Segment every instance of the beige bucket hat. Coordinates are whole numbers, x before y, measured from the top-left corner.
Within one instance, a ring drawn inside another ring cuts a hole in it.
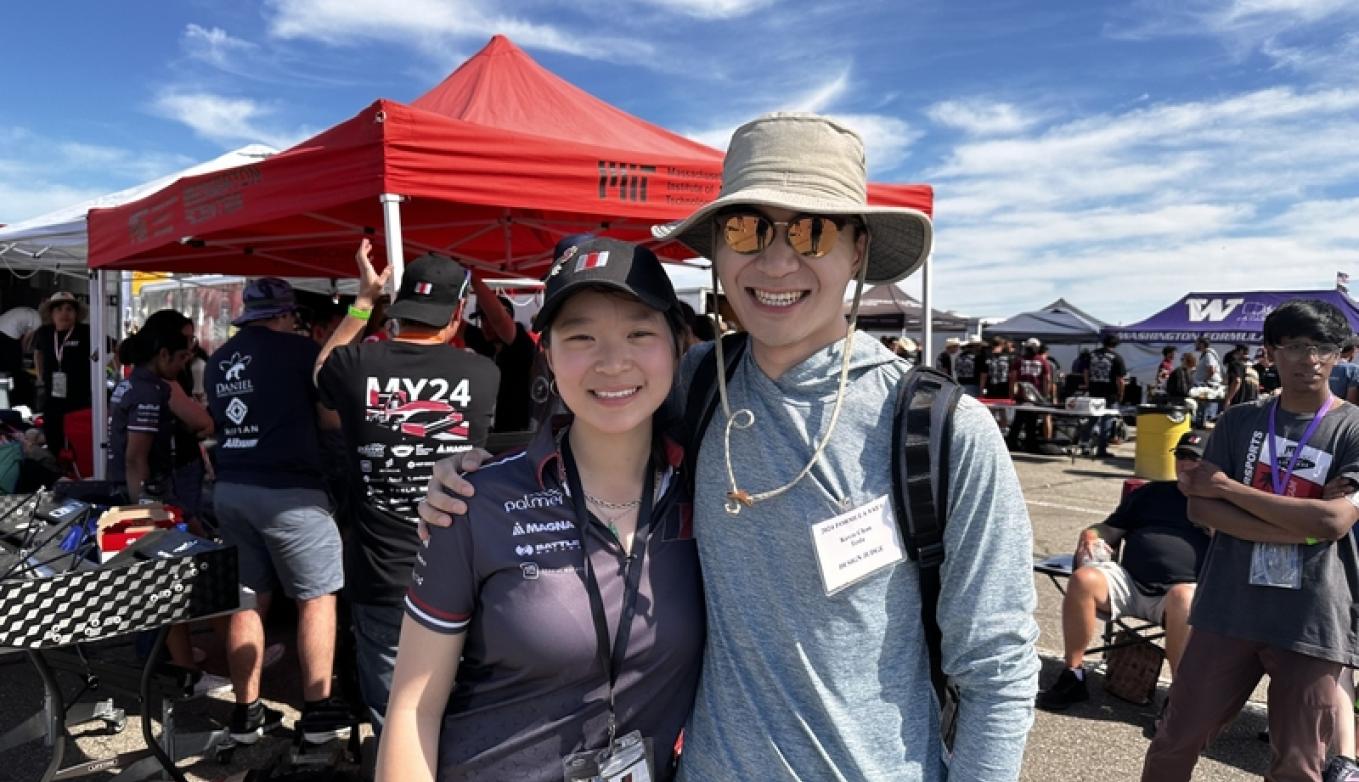
[[[721,189],[718,198],[679,222],[652,228],[657,239],[678,241],[700,255],[712,259],[715,232],[710,218],[724,208],[737,205],[767,206],[814,214],[859,216],[866,223],[870,237],[866,275],[867,284],[891,283],[907,277],[923,264],[932,246],[932,222],[924,212],[906,207],[872,206],[867,203],[866,160],[862,140],[853,130],[827,117],[804,113],[776,113],[760,117],[738,128],[733,134],[724,161]]]

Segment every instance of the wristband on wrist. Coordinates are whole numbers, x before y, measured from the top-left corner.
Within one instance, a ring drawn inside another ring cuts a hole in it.
[[[361,309],[352,305],[348,306],[348,316],[361,321],[368,321],[372,314],[372,309]]]

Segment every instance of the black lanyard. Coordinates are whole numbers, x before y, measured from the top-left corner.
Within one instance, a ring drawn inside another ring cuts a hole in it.
[[[615,712],[615,689],[619,673],[625,659],[647,543],[650,532],[655,474],[651,460],[647,464],[637,524],[625,577],[624,595],[614,642],[610,645],[607,629],[607,619],[602,596],[589,553],[587,527],[590,523],[590,515],[585,503],[585,495],[567,437],[562,437],[561,450],[571,498],[577,519],[581,550],[584,561],[584,582],[588,595],[597,638],[598,656],[608,677],[609,686],[608,699],[609,713],[608,717],[609,747],[613,746],[617,726]]]

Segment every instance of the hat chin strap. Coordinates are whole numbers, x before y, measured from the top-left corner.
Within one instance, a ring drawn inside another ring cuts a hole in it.
[[[868,266],[867,261],[871,235],[867,235],[856,282],[840,371],[836,398],[826,433],[816,444],[810,459],[792,480],[774,489],[753,494],[739,488],[731,455],[731,435],[733,429],[749,429],[757,422],[754,412],[745,407],[732,412],[729,400],[721,335],[717,339],[715,345],[719,394],[726,419],[723,438],[724,457],[729,489],[726,494],[725,510],[731,515],[739,515],[742,506],[751,507],[756,503],[771,499],[789,491],[803,480],[819,461],[835,430],[842,407],[851,359],[859,309]],[[715,259],[710,259],[714,291],[720,291]]]

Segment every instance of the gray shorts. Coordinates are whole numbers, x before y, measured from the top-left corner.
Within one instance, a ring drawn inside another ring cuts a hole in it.
[[[278,489],[220,482],[215,486],[214,507],[223,538],[238,548],[240,583],[258,593],[271,593],[278,584],[289,598],[300,600],[312,599],[341,590],[344,583],[341,536],[331,513],[327,495],[321,490],[296,488]]]
[[[1102,562],[1091,565],[1097,569],[1105,576],[1108,587],[1110,610],[1106,612],[1097,609],[1097,615],[1107,620],[1112,620],[1128,615],[1157,623],[1163,624],[1166,595],[1148,596],[1138,588],[1128,572],[1117,562]]]

